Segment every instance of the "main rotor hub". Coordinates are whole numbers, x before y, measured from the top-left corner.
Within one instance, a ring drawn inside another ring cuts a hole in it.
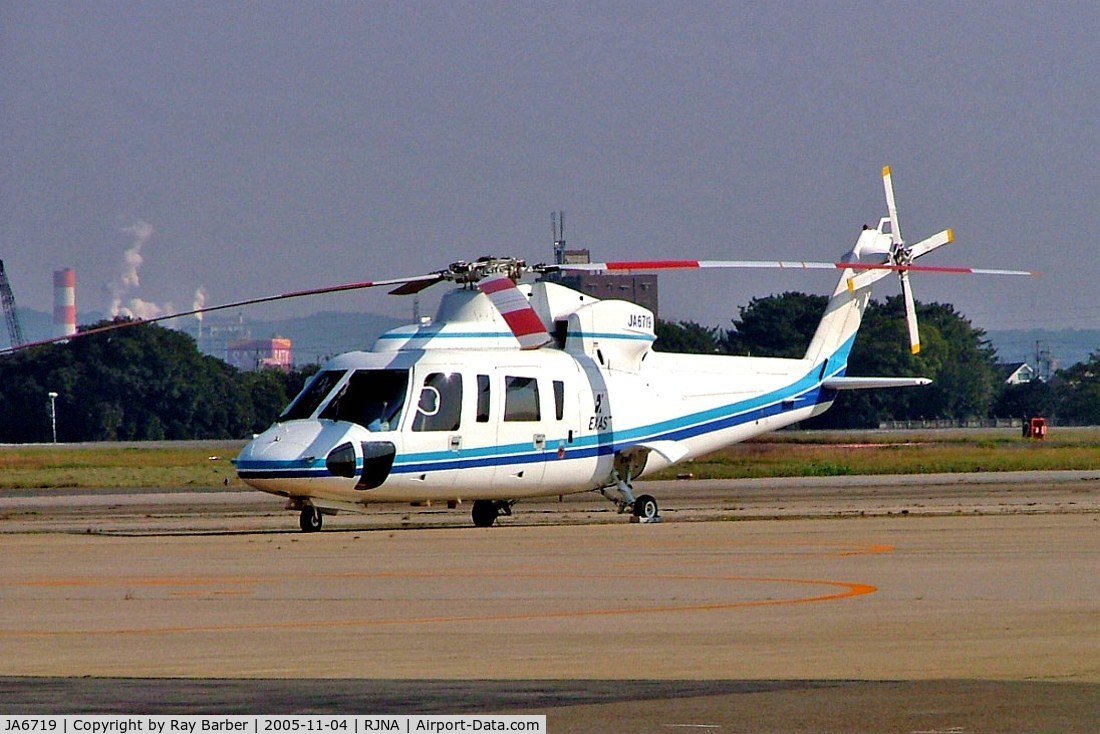
[[[502,274],[506,275],[514,281],[518,281],[523,275],[530,271],[524,260],[513,258],[500,258],[489,256],[480,258],[474,262],[458,261],[451,264],[448,269],[439,273],[446,279],[459,284],[473,285],[483,279],[492,275]]]

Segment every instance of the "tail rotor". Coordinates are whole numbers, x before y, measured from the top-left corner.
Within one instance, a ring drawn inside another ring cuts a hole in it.
[[[953,240],[953,232],[949,229],[925,239],[910,247],[907,247],[901,233],[893,187],[890,166],[885,166],[882,170],[883,183],[889,216],[880,223],[879,230],[888,221],[891,246],[889,258],[889,263],[897,267],[904,303],[911,352],[916,355],[920,350],[919,330],[913,294],[909,276],[909,268],[915,259]]]

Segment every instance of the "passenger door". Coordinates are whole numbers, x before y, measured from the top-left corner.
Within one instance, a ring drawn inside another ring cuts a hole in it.
[[[513,485],[524,493],[535,490],[543,477],[547,453],[554,450],[548,446],[547,423],[553,416],[555,408],[549,380],[544,386],[535,369],[518,367],[497,369],[495,376],[495,387],[502,399],[498,404],[497,425],[498,463],[495,475],[495,484],[506,486]]]

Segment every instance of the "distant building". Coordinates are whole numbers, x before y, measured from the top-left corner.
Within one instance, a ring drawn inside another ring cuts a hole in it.
[[[592,272],[549,273],[547,279],[599,299],[613,299],[629,301],[648,309],[658,318],[659,297],[658,290],[658,277],[655,273],[625,274],[616,274]],[[568,250],[564,248],[564,241],[555,242],[555,264],[586,264],[591,262],[590,253],[587,249]]]
[[[234,342],[246,341],[252,339],[251,327],[243,322],[243,316],[238,315],[235,321],[218,321],[210,319],[196,320],[193,325],[194,331],[187,327],[187,331],[195,337],[199,351],[204,354],[228,361],[229,345]]]
[[[1038,371],[1027,362],[1019,363],[999,363],[996,368],[1000,377],[1005,384],[1016,385],[1029,383],[1036,380],[1042,380]]]
[[[269,339],[241,339],[228,342],[226,352],[226,361],[230,364],[243,370],[277,369],[285,371],[289,371],[292,367],[293,361],[291,340],[283,337],[273,337]]]

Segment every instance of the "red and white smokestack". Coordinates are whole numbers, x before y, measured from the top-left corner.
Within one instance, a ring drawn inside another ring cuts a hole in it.
[[[76,274],[73,268],[54,271],[53,277],[54,287],[54,326],[55,336],[69,336],[77,333],[75,297]]]

